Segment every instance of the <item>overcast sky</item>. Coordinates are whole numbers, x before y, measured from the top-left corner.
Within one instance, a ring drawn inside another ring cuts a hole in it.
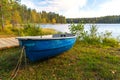
[[[35,9],[38,11],[44,11],[42,10],[49,12],[54,12],[64,16],[67,18],[76,18],[91,17],[97,17],[109,15],[120,15],[120,0],[21,0],[21,4],[25,4],[28,8]]]

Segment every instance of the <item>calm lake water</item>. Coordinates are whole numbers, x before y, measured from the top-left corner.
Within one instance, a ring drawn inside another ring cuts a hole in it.
[[[120,24],[96,24],[96,25],[98,29],[98,31],[99,33],[107,31],[112,32],[112,36],[115,37],[116,37],[120,36]],[[41,27],[46,28],[52,28],[56,30],[61,32],[65,32],[70,33],[69,28],[70,24],[41,24]],[[86,24],[85,26],[85,30],[88,31],[90,28],[91,24]]]

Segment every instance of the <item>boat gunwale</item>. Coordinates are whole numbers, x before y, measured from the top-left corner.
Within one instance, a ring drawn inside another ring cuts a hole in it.
[[[76,38],[76,36],[66,37],[53,37],[45,38],[37,37],[33,36],[35,37],[29,36],[25,37],[16,37],[16,39],[21,40],[52,40],[65,39]]]

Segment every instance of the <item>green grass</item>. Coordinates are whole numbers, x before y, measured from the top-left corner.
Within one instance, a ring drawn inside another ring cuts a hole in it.
[[[66,52],[63,53],[65,54],[62,54],[53,58],[43,61],[39,61],[35,63],[33,63],[28,60],[27,61],[27,68],[25,68],[24,61],[23,61],[19,71],[15,79],[16,80],[120,80],[120,48],[109,47],[92,45],[83,43],[81,42],[76,42],[76,43],[72,49]],[[15,67],[16,64],[20,53],[20,48],[10,48],[12,49],[8,49],[0,51],[0,79],[6,80],[4,79],[9,79],[11,73]]]

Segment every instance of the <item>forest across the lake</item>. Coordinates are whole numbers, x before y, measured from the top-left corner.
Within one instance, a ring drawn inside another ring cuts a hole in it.
[[[101,17],[87,18],[67,18],[66,21],[68,23],[80,23],[78,22],[87,23],[110,23],[108,24],[113,23],[120,23],[120,15],[114,15],[112,16],[107,16]]]

